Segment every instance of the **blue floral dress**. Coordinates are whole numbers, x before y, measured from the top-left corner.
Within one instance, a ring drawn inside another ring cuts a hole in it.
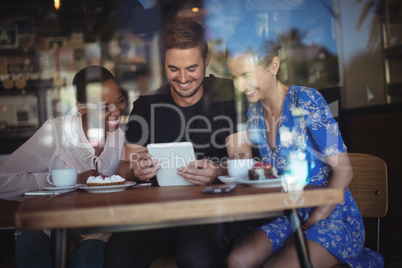
[[[262,103],[258,102],[250,104],[247,115],[249,119],[249,137],[252,143],[258,147],[263,161],[272,164],[277,170],[279,174],[283,174],[286,168],[290,152],[302,148],[308,160],[309,167],[308,184],[325,187],[331,177],[331,168],[325,162],[324,157],[335,155],[347,150],[339,131],[337,123],[330,113],[327,103],[317,90],[305,87],[290,86],[282,110],[275,147],[272,151],[268,145],[265,128]],[[315,223],[305,232],[306,238],[318,243],[339,259],[341,263],[345,263],[352,267],[384,267],[384,259],[379,253],[364,247],[365,231],[362,217],[349,189],[346,189],[343,203],[337,205],[328,218]],[[292,234],[288,217],[282,216],[258,228],[267,234],[272,243],[275,252],[280,251],[284,246],[285,241]],[[281,144],[280,133],[285,129],[292,133],[291,143]],[[303,222],[308,218],[314,208],[298,209],[299,216]]]

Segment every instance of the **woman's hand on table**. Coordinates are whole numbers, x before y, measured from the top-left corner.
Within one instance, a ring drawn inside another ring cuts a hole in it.
[[[206,159],[203,159],[191,162],[185,167],[178,168],[178,173],[182,176],[188,181],[193,184],[200,185],[204,185],[211,184],[216,178],[224,173],[224,168],[218,164],[216,164],[210,160]]]
[[[77,175],[77,184],[86,184],[88,177],[93,176],[101,176],[103,175],[96,170],[92,169],[84,172]]]
[[[152,159],[150,154],[146,151],[141,151],[143,152],[133,153],[136,154],[131,156],[130,164],[130,168],[134,177],[142,181],[146,181],[156,176],[157,171],[161,168],[158,164],[158,162],[156,159]]]

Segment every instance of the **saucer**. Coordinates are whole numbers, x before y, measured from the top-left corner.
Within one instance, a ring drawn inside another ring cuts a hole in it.
[[[254,180],[244,179],[240,179],[239,182],[240,183],[246,184],[252,187],[261,188],[271,188],[282,187],[282,181],[280,177],[276,179],[272,179]]]
[[[91,186],[83,185],[78,188],[84,190],[85,190],[90,193],[107,193],[124,191],[127,188],[136,184],[135,182],[129,181],[130,182],[125,182],[125,184],[118,185],[104,186]]]
[[[218,176],[218,179],[222,182],[226,184],[238,184],[239,182],[239,180],[246,178],[244,177],[232,177],[227,175],[225,176]]]
[[[74,186],[47,186],[42,189],[50,191],[62,190],[73,189],[77,188],[77,185],[72,185]]]

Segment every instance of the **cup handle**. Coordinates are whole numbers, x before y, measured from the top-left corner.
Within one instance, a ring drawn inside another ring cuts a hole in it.
[[[53,185],[55,184],[50,181],[50,176],[53,174],[50,173],[49,175],[48,173],[47,180],[49,183],[49,184]]]

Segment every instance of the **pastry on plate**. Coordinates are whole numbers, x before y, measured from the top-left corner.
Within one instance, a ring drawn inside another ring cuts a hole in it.
[[[269,164],[267,164],[264,162],[260,163],[256,163],[254,164],[252,169],[249,170],[248,173],[249,180],[256,180],[273,179],[277,178],[277,174],[276,169]]]
[[[98,186],[108,186],[121,185],[125,184],[125,179],[118,175],[113,175],[109,177],[107,176],[90,176],[87,180],[86,184],[91,187]]]

